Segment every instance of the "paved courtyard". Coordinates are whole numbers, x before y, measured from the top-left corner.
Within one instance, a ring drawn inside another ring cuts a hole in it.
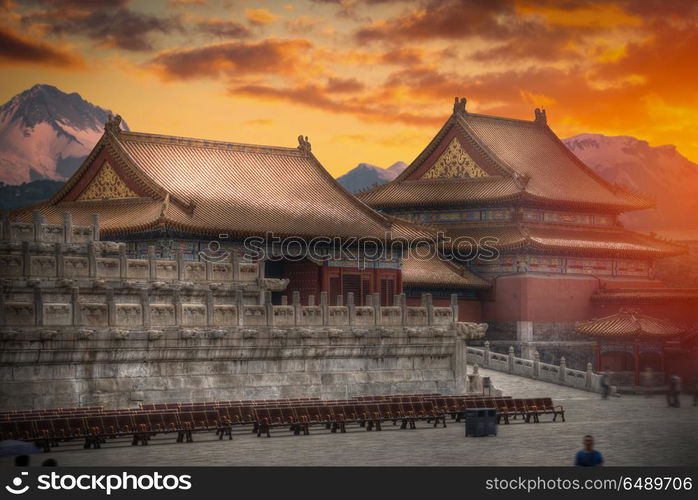
[[[515,423],[499,426],[498,437],[464,438],[464,425],[449,422],[447,428],[435,428],[420,421],[417,430],[403,430],[386,424],[382,432],[368,432],[357,427],[349,428],[347,434],[330,434],[325,429],[311,428],[311,436],[296,436],[277,428],[269,439],[242,432],[235,434],[233,441],[218,441],[213,434],[196,434],[194,444],[176,444],[173,436],[157,436],[148,447],[132,447],[126,439],[110,441],[100,450],[83,450],[79,443],[65,444],[48,454],[34,457],[35,463],[52,456],[61,465],[165,466],[170,465],[312,465],[316,466],[403,465],[534,465],[552,466],[571,464],[584,434],[593,434],[597,441],[597,447],[605,456],[607,465],[698,465],[698,408],[684,395],[682,408],[667,408],[664,397],[624,396],[603,401],[595,394],[481,369],[482,375],[490,376],[504,394],[520,397],[552,396],[556,404],[565,405],[567,422],[533,424]]]

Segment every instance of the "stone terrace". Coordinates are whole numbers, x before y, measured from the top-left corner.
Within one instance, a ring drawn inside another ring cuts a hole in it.
[[[508,394],[523,397],[552,396],[555,402],[565,406],[567,422],[532,424],[515,423],[499,427],[499,436],[484,438],[464,438],[464,424],[449,423],[447,428],[433,428],[423,422],[418,423],[418,430],[409,431],[386,425],[382,432],[367,432],[356,427],[349,428],[346,434],[329,435],[324,429],[311,428],[311,436],[294,436],[283,429],[275,429],[269,439],[238,431],[233,441],[217,441],[212,434],[196,434],[194,444],[175,444],[173,436],[156,437],[148,447],[131,447],[127,439],[109,442],[100,450],[82,450],[82,442],[63,446],[47,454],[34,457],[34,463],[52,456],[61,465],[203,466],[278,465],[352,466],[369,465],[502,465],[553,466],[571,464],[584,434],[591,433],[596,437],[597,447],[605,456],[607,465],[698,465],[698,407],[690,406],[689,397],[684,395],[681,409],[667,408],[664,397],[625,396],[604,401],[595,394],[538,381],[481,369],[481,375],[492,377],[496,386]],[[4,457],[0,464],[9,461]]]

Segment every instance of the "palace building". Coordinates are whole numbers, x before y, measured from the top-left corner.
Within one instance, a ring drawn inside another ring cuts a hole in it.
[[[47,202],[17,213],[19,221],[31,221],[33,212],[38,212],[48,224],[62,222],[64,212],[70,212],[76,224],[91,224],[93,214],[97,214],[102,238],[127,243],[128,257],[143,258],[153,251],[158,259],[198,260],[209,257],[216,260],[229,253],[241,253],[243,238],[251,236],[291,237],[309,241],[315,238],[371,238],[379,242],[399,241],[406,245],[432,234],[429,229],[372,210],[339,186],[312,153],[307,138],[299,137],[299,146],[295,148],[276,147],[201,140],[123,131],[120,127],[120,117],[114,117],[106,124],[104,134],[82,165],[58,192]],[[400,255],[387,252],[379,258],[362,260],[341,258],[319,260],[290,258],[268,259],[263,273],[266,278],[284,278],[290,280],[285,295],[298,291],[303,302],[323,291],[328,292],[331,305],[335,305],[338,296],[353,294],[356,305],[363,305],[370,294],[380,293],[382,305],[392,305],[395,295],[402,292]],[[275,293],[274,302],[280,302],[280,293]]]
[[[442,251],[454,257],[463,267],[491,283],[491,289],[483,292],[479,282],[455,284],[460,294],[480,296],[480,319],[489,323],[488,338],[526,342],[574,338],[574,322],[603,315],[658,295],[666,301],[654,314],[691,315],[687,302],[698,303],[698,292],[669,290],[654,277],[655,259],[685,253],[685,247],[625,229],[618,218],[622,213],[652,207],[651,199],[606,182],[569,151],[548,125],[545,110],[535,109],[535,119],[529,121],[472,113],[466,110],[466,100],[456,98],[452,114],[420,155],[393,181],[358,194],[362,201],[383,213],[434,226],[451,238]],[[423,285],[405,282],[406,293]]]
[[[324,291],[328,306],[367,306],[453,307],[459,321],[489,323],[488,340],[517,344],[525,357],[537,349],[550,361],[565,355],[571,365],[583,366],[594,359],[589,337],[574,331],[576,322],[612,315],[628,307],[685,324],[698,319],[698,290],[668,288],[654,276],[655,259],[686,253],[683,246],[625,229],[619,218],[625,212],[652,207],[652,200],[603,180],[568,150],[547,124],[546,111],[537,109],[532,121],[470,113],[464,98],[456,99],[451,116],[420,155],[393,181],[353,196],[337,183],[314,156],[307,138],[300,137],[296,148],[263,146],[122,131],[119,117],[111,117],[99,142],[77,171],[49,201],[13,214],[16,223],[60,224],[68,211],[76,225],[92,225],[96,214],[102,238],[126,244],[128,258],[186,261],[231,259],[232,269],[249,260],[260,279],[277,280],[277,285],[263,287],[276,305],[296,300],[309,305]],[[264,257],[251,256],[242,243],[250,236],[268,244],[271,237],[322,243],[318,247],[330,252],[332,258],[319,258],[314,254],[299,257],[287,247],[273,247]],[[334,252],[347,241],[368,240],[371,245],[350,244],[355,258]],[[577,355],[560,347],[567,342],[587,342]],[[448,238],[435,245],[424,242],[437,240],[440,232]],[[396,303],[396,296],[405,293],[404,303]]]

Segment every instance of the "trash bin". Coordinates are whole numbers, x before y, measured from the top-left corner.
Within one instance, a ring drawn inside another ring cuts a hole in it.
[[[482,377],[482,380],[483,396],[487,390],[488,395],[491,395],[492,382],[490,377],[486,376],[487,377]]]
[[[466,410],[462,415],[465,419],[465,433],[466,437],[470,436],[479,437],[492,435],[497,436],[497,416],[496,409],[488,408],[486,409],[474,409]]]

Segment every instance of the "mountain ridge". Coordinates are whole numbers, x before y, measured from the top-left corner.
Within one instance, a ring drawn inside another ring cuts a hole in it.
[[[37,84],[14,96],[0,107],[0,181],[10,184],[17,184],[41,179],[64,181],[74,172],[102,135],[104,125],[112,111],[88,102],[75,92],[68,94],[54,86],[46,84]],[[122,127],[128,131],[128,126],[122,121]]]

